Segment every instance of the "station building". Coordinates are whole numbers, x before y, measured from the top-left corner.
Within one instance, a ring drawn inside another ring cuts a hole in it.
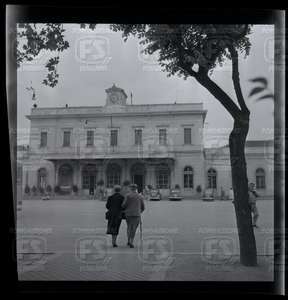
[[[127,180],[137,184],[140,192],[146,184],[159,188],[164,198],[169,195],[169,189],[179,185],[184,196],[191,199],[199,197],[196,187],[201,186],[202,190],[212,188],[216,196],[220,196],[221,190],[228,192],[231,185],[231,171],[229,157],[229,147],[211,148],[205,149],[203,145],[203,129],[207,111],[203,109],[203,103],[155,104],[135,105],[127,103],[127,95],[123,89],[114,85],[106,90],[107,97],[104,106],[78,107],[32,108],[30,114],[26,117],[31,121],[29,145],[21,159],[23,169],[22,173],[23,193],[26,186],[40,188],[53,187],[58,186],[63,193],[72,194],[73,186],[77,186],[79,195],[93,195],[97,185],[101,180],[109,191],[116,183],[121,185]],[[273,141],[248,141],[246,146],[248,175],[250,181],[254,182],[264,195],[273,196]]]

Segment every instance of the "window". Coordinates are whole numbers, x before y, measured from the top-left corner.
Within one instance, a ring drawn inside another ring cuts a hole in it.
[[[96,166],[91,164],[90,164],[83,166],[82,175],[82,188],[84,189],[88,189],[91,187],[91,183],[92,181],[95,185],[97,173]],[[91,177],[93,177],[92,179],[91,181]]]
[[[158,189],[166,189],[170,188],[170,171],[168,167],[164,165],[159,167],[158,168],[156,171],[156,185]]]
[[[256,189],[264,189],[266,188],[265,179],[265,173],[264,169],[260,168],[259,167],[256,171]]]
[[[71,132],[69,131],[64,131],[63,138],[63,147],[70,147],[70,140]]]
[[[41,132],[40,141],[40,147],[46,147],[47,145],[47,132]]]
[[[83,172],[82,175],[82,189],[89,189],[89,178],[90,180],[89,174]]]
[[[118,140],[118,130],[111,130],[110,141],[110,145],[113,146],[117,146]]]
[[[167,133],[166,129],[159,129],[159,144],[162,145],[166,145],[167,143]]]
[[[184,188],[192,188],[194,187],[193,178],[193,171],[192,167],[188,166],[184,168]]]
[[[87,133],[87,140],[86,145],[89,146],[93,146],[94,144],[94,131],[92,130],[88,130]]]
[[[135,129],[135,145],[142,145],[142,129]]]
[[[216,170],[212,169],[209,169],[207,175],[208,173],[208,188],[212,189],[216,189],[217,187],[217,175]]]
[[[184,128],[184,144],[190,144],[192,143],[191,136],[191,128]]]
[[[116,164],[111,164],[107,166],[107,170],[106,174],[107,176],[107,180],[106,182],[107,188],[112,188],[116,185],[120,185],[121,173],[121,168]]]

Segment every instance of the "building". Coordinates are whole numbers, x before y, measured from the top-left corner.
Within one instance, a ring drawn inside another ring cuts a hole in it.
[[[229,180],[229,153],[225,147],[216,151],[212,149],[203,149],[203,127],[207,111],[203,109],[203,103],[135,105],[127,104],[127,96],[124,90],[114,85],[106,90],[107,98],[104,106],[84,107],[40,108],[32,108],[31,114],[26,117],[31,121],[30,138],[28,156],[23,162],[23,186],[52,187],[58,186],[62,192],[71,193],[73,186],[77,186],[81,195],[94,194],[96,184],[103,180],[105,186],[110,189],[116,184],[122,184],[126,180],[137,184],[140,191],[147,185],[151,185],[160,189],[164,197],[169,194],[169,190],[178,183],[184,196],[193,198],[197,196],[196,187],[214,187],[216,195],[221,187],[226,188],[230,185],[229,181],[225,184],[226,176]],[[218,164],[223,161],[227,171],[220,170]],[[259,163],[268,175],[264,159]],[[273,190],[269,188],[271,178],[270,174],[265,183],[269,184],[268,194]]]
[[[255,183],[256,188],[261,196],[269,197],[273,197],[274,191],[274,144],[273,140],[248,140],[246,142],[245,151],[248,181]],[[220,197],[222,189],[227,192],[232,186],[232,181],[229,146],[227,144],[226,146],[214,148],[207,148],[204,150],[205,160],[205,167],[206,179],[205,183],[206,187],[215,189],[217,196]]]

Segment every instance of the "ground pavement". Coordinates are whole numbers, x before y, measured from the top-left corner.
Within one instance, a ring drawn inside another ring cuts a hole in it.
[[[110,238],[106,235],[105,202],[90,200],[24,200],[21,209],[18,213],[17,244],[18,274],[20,280],[161,280],[212,281],[233,280],[269,281],[273,280],[273,200],[258,200],[258,205],[260,214],[259,223],[260,228],[255,229],[255,234],[258,253],[258,267],[245,267],[239,264],[239,245],[233,204],[229,201],[204,202],[199,200],[186,200],[179,202],[164,201],[156,202],[145,202],[146,209],[142,216],[143,228],[142,240],[138,231],[135,241],[135,248],[131,249],[126,246],[126,222],[122,223],[118,239],[118,248],[112,248]]]

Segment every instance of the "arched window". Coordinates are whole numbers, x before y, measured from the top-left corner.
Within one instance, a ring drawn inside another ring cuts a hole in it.
[[[264,169],[260,168],[259,167],[256,171],[256,189],[264,189],[266,188],[265,179],[265,173]]]
[[[73,183],[73,168],[68,164],[63,164],[59,169],[59,185],[62,186],[69,186],[71,187]]]
[[[38,171],[38,188],[45,188],[47,184],[47,170],[44,168],[40,168]]]
[[[184,188],[192,188],[194,187],[193,176],[193,168],[189,166],[186,166],[184,169]]]
[[[121,169],[119,165],[115,164],[109,164],[107,167],[106,175],[107,179],[106,184],[107,188],[112,188],[116,185],[120,185],[121,179]]]
[[[94,187],[96,184],[96,177],[97,173],[96,166],[91,164],[87,164],[89,165],[85,165],[82,170],[82,188],[85,189],[89,189],[90,187]]]
[[[165,164],[159,166],[157,166],[156,171],[156,187],[159,189],[169,189],[170,187],[170,171],[169,167]]]
[[[208,188],[212,189],[216,189],[217,187],[217,173],[215,169],[211,168],[210,168],[207,173],[208,177]]]

